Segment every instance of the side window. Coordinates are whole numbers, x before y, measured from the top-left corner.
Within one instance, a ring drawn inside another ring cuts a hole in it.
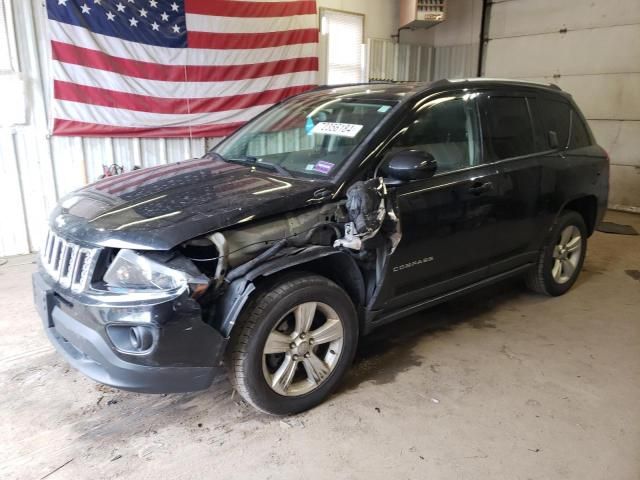
[[[465,168],[476,164],[478,145],[475,106],[474,100],[467,97],[443,97],[430,102],[420,108],[402,134],[394,143],[391,148],[391,152],[407,149],[415,149],[430,153],[435,159],[437,163],[436,175]]]
[[[555,148],[565,149],[568,145],[571,116],[570,106],[565,102],[553,100],[545,98],[538,98],[536,111],[538,119],[540,148],[544,150],[557,149]]]
[[[584,124],[583,120],[577,113],[574,109],[571,109],[571,134],[569,142],[569,149],[575,149],[591,145],[591,140],[587,128]]]
[[[488,96],[484,98],[483,107],[485,122],[484,138],[489,161],[493,161],[535,153],[533,130],[525,97]]]

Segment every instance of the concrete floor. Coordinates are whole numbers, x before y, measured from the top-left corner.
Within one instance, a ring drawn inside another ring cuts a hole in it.
[[[104,478],[212,478],[235,479],[261,478],[478,479],[640,479],[640,237],[596,233],[591,239],[585,269],[574,289],[562,298],[551,299],[527,293],[515,282],[505,283],[391,325],[363,342],[357,360],[344,386],[322,406],[299,416],[282,419],[258,414],[235,397],[225,379],[202,393],[155,396],[126,393],[98,385],[69,369],[47,342],[31,304],[30,281],[33,257],[13,258],[0,269],[0,460],[0,477],[21,479]],[[640,226],[640,216],[610,212],[608,220]]]

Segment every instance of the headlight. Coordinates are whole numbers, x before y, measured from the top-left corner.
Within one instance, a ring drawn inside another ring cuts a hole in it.
[[[193,283],[198,284],[208,283],[208,279],[201,275],[195,276],[187,272],[174,269],[150,259],[143,255],[130,250],[121,250],[116,256],[103,278],[107,286],[132,290],[175,290]]]

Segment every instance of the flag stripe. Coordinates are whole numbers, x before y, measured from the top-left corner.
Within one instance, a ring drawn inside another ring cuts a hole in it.
[[[246,121],[235,122],[224,124],[201,125],[191,127],[187,126],[171,127],[126,127],[100,124],[55,118],[53,124],[53,130],[56,135],[69,136],[112,137],[137,137],[160,138],[201,137],[224,137],[229,135],[243,125]]]
[[[282,32],[250,33],[220,33],[189,31],[188,36],[189,45],[194,48],[235,49],[255,49],[270,48],[287,45],[293,45],[311,43],[318,43],[318,32],[317,28],[309,28],[305,29],[299,29]]]
[[[286,45],[278,47],[259,49],[245,49],[230,50],[197,48],[179,49],[154,46],[123,40],[105,35],[93,33],[84,28],[50,20],[51,39],[63,43],[71,44],[84,48],[106,52],[114,56],[126,59],[157,63],[158,59],[162,59],[162,64],[173,65],[195,65],[200,66],[217,65],[221,66],[232,65],[243,65],[306,57],[316,57],[317,44]]]
[[[295,15],[316,14],[316,6],[315,1],[293,0],[295,1],[261,2],[230,0],[185,0],[185,12],[190,13],[215,16],[238,17],[246,18],[249,17],[283,17]]]
[[[208,66],[174,66],[119,58],[102,52],[74,46],[52,40],[52,56],[54,60],[113,72],[129,76],[146,79],[179,82],[209,82],[227,80],[238,80],[254,78],[318,69],[318,61],[317,57],[300,58],[248,65]]]
[[[227,135],[271,106],[290,96],[306,92],[316,84],[318,68],[318,37],[316,0],[117,0],[45,0],[51,42],[54,104],[52,110],[54,133],[63,135],[140,137],[221,136]]]
[[[222,97],[261,92],[261,91],[316,84],[316,71],[308,71],[264,77],[254,79],[213,82],[168,82],[131,77],[112,72],[77,65],[54,61],[52,71],[54,80],[71,81],[75,84],[99,88],[107,87],[121,92],[167,98],[175,98],[180,99],[190,95],[194,98],[215,97]]]
[[[194,126],[211,124],[237,122],[242,121],[246,122],[266,109],[269,105],[252,106],[248,108],[207,113],[187,114],[167,114],[143,112],[62,100],[56,100],[54,111],[56,118],[123,127],[135,125],[142,125],[150,127],[161,127],[166,126],[170,127],[182,125]]]
[[[312,85],[307,85],[271,90],[267,90],[255,93],[213,98],[165,98],[120,92],[108,89],[76,85],[75,83],[54,80],[54,94],[56,99],[130,110],[166,114],[183,114],[206,113],[242,109],[260,105],[271,105],[285,98],[302,93],[312,88]]]
[[[186,20],[188,31],[208,32],[213,32],[222,34],[235,33],[262,33],[293,30],[308,28],[315,26],[317,21],[315,14],[305,15],[299,15],[266,19],[262,18],[239,18],[203,15],[186,13]]]

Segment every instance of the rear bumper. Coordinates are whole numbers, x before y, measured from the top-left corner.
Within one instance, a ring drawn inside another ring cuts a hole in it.
[[[34,299],[46,332],[51,342],[70,365],[97,382],[124,390],[147,393],[169,393],[195,391],[208,388],[214,379],[222,370],[220,366],[227,341],[221,334],[201,320],[200,311],[196,303],[188,298],[179,297],[169,302],[158,304],[119,306],[94,305],[83,303],[81,296],[72,296],[59,291],[44,273],[36,272],[33,276]],[[127,345],[129,328],[139,326],[150,331],[151,347],[141,352],[133,352]]]

